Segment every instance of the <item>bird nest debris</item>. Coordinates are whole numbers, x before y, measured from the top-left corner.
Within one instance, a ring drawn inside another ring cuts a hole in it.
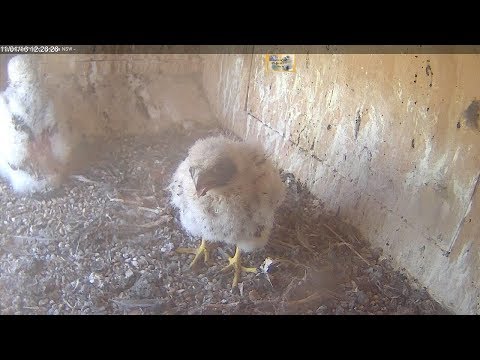
[[[321,202],[315,198],[290,174],[281,172],[282,179],[288,186],[286,199],[278,212],[270,240],[265,249],[246,255],[243,260],[250,266],[255,266],[261,271],[245,274],[235,292],[231,290],[231,276],[220,271],[234,249],[221,245],[211,253],[214,266],[189,270],[189,255],[176,253],[175,248],[197,246],[199,240],[190,238],[182,229],[165,189],[174,171],[196,139],[209,135],[220,134],[220,130],[205,130],[186,133],[173,130],[153,138],[137,137],[112,140],[95,162],[83,171],[75,173],[62,188],[49,193],[30,196],[14,194],[5,181],[0,181],[0,314],[441,314],[446,313],[427,293],[394,270],[378,249],[372,249],[355,228],[326,213]]]

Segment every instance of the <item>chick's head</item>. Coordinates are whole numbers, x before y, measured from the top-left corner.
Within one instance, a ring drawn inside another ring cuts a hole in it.
[[[226,186],[231,182],[237,172],[237,169],[233,161],[227,156],[217,158],[217,161],[208,166],[196,165],[190,166],[189,171],[195,186],[198,196],[204,196],[209,190],[221,187]]]
[[[232,149],[232,142],[224,137],[219,137],[199,141],[190,149],[188,158],[189,168],[189,172],[196,189],[198,196],[204,196],[210,190],[225,187],[234,182],[239,170],[234,158],[231,153]]]
[[[30,85],[36,83],[39,79],[37,71],[38,69],[38,64],[37,60],[34,55],[18,55],[10,59],[8,63],[8,74],[10,82],[16,84],[26,85]]]

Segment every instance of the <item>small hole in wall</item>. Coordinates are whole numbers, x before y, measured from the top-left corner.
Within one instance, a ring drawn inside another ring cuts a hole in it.
[[[332,126],[330,124],[327,126],[327,130],[330,130]]]
[[[458,121],[456,125],[457,129],[461,128],[461,123],[459,122]]]

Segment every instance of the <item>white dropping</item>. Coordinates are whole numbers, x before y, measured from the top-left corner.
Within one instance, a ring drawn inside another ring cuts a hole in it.
[[[270,267],[274,262],[270,257],[267,257],[264,261],[262,265],[261,264],[260,269],[262,272],[263,273],[267,274]]]

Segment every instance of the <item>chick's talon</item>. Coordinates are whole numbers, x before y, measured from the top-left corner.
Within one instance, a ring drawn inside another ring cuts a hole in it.
[[[210,252],[205,240],[202,240],[202,241],[199,247],[195,249],[196,248],[178,248],[175,252],[182,253],[191,254],[195,254],[195,256],[191,264],[190,263],[190,268],[194,268],[198,263],[199,260],[202,256],[203,254],[205,264],[210,265]]]
[[[232,289],[233,288],[237,287],[242,271],[244,272],[257,273],[257,269],[253,267],[245,267],[241,265],[241,261],[240,252],[239,248],[237,246],[236,251],[234,256],[229,258],[229,265],[222,269],[222,272],[225,272],[232,268],[234,269],[234,277],[232,285]]]

